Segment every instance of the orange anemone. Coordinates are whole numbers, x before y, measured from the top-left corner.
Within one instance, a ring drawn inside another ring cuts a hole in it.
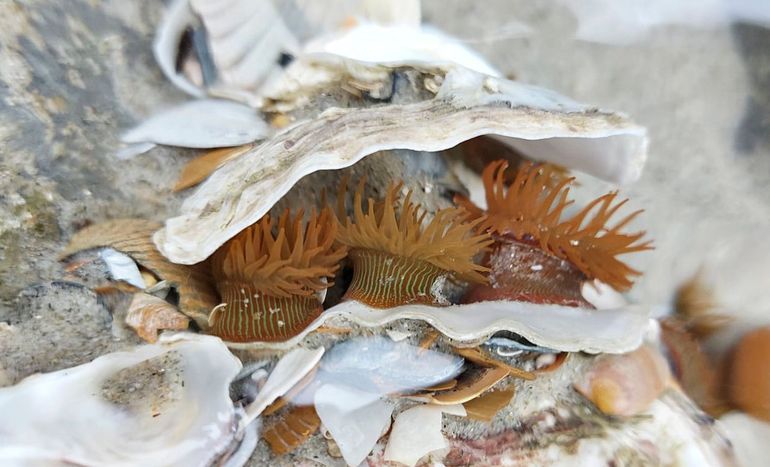
[[[467,210],[472,218],[481,219],[478,229],[503,237],[511,237],[517,241],[536,246],[545,252],[557,258],[568,261],[588,278],[596,278],[619,290],[628,290],[632,284],[631,277],[641,274],[617,258],[620,255],[652,249],[650,241],[640,241],[645,232],[625,233],[621,231],[642,211],[636,211],[609,226],[611,218],[628,200],[616,202],[618,192],[611,192],[597,198],[571,217],[563,219],[564,209],[574,202],[568,199],[570,187],[575,178],[562,178],[557,184],[553,183],[555,169],[548,165],[525,164],[520,167],[511,184],[506,187],[504,181],[505,171],[509,164],[505,161],[497,161],[487,165],[482,175],[488,208],[486,213],[474,205],[466,198],[458,196],[455,201]]]
[[[326,207],[318,215],[313,210],[307,223],[303,222],[304,212],[300,209],[293,218],[287,209],[279,218],[276,225],[268,214],[229,241],[214,253],[211,262],[217,288],[224,303],[213,312],[211,317],[213,332],[228,341],[274,341],[285,340],[297,334],[323,311],[315,293],[329,287],[340,262],[347,252],[347,247],[335,243],[337,228],[332,211]]]
[[[383,200],[376,202],[369,197],[365,209],[362,203],[364,184],[362,180],[353,196],[352,217],[346,214],[346,183],[342,185],[338,198],[338,241],[350,248],[354,269],[354,278],[345,297],[359,300],[377,307],[389,307],[407,303],[426,303],[435,304],[441,301],[435,289],[441,278],[455,278],[472,282],[484,283],[486,268],[475,263],[473,258],[492,241],[486,233],[473,233],[482,220],[464,221],[465,212],[456,208],[439,209],[428,221],[426,211],[418,204],[413,203],[411,190],[402,198],[397,196],[402,184],[390,184]]]

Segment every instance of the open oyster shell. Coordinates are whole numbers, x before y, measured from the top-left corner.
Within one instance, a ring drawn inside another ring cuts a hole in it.
[[[222,456],[238,436],[236,412],[229,396],[229,384],[242,366],[217,337],[185,334],[162,340],[160,344],[140,346],[130,351],[107,354],[83,365],[50,373],[31,376],[14,386],[0,389],[0,461],[1,465],[208,465]]]
[[[376,99],[349,100],[348,108],[332,107],[317,115],[313,114],[259,145],[217,170],[182,206],[182,215],[168,220],[154,239],[161,252],[174,262],[192,264],[203,260],[234,235],[260,218],[304,176],[317,171],[345,168],[378,151],[397,149],[421,151],[441,151],[478,136],[492,135],[529,157],[562,165],[618,183],[628,183],[638,178],[646,158],[646,131],[623,116],[578,103],[548,90],[482,74],[457,66],[379,66],[339,59],[330,59],[313,64],[299,64],[308,72],[285,82],[274,93],[274,102],[287,104],[281,111],[298,108],[311,96],[320,96],[324,87],[332,84],[336,90],[350,88],[352,82],[361,89],[376,90]]]

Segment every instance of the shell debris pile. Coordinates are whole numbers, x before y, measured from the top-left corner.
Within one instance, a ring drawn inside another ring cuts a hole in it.
[[[582,104],[544,89],[505,79],[473,51],[418,23],[419,1],[383,10],[366,0],[356,19],[319,20],[309,1],[296,6],[319,37],[301,35],[279,1],[176,0],[160,25],[154,52],[165,75],[197,99],[153,117],[123,135],[127,157],[157,144],[206,149],[183,169],[175,190],[190,190],[177,215],[160,223],[139,219],[107,220],[78,232],[61,255],[77,270],[77,256],[91,250],[119,253],[125,268],[100,285],[124,301],[125,319],[115,319],[112,327],[154,343],[127,353],[110,354],[71,370],[43,375],[0,390],[0,405],[19,412],[15,405],[57,387],[59,392],[17,422],[33,436],[18,435],[4,411],[0,418],[0,460],[52,460],[82,464],[153,462],[168,448],[175,453],[163,463],[232,465],[296,463],[310,454],[331,464],[462,462],[464,454],[480,465],[499,456],[540,460],[557,450],[567,456],[582,451],[581,464],[624,463],[621,452],[630,446],[658,459],[693,448],[709,459],[730,450],[681,393],[651,327],[650,308],[622,298],[642,272],[630,266],[627,259],[654,247],[639,226],[645,218],[614,190],[578,207],[569,192],[581,172],[621,185],[638,179],[646,158],[646,131],[624,115]],[[130,386],[130,368],[155,365],[136,394],[105,397],[102,382],[117,377]],[[93,432],[80,409],[99,418],[99,442],[81,442],[66,453],[71,421],[87,440]],[[736,402],[766,418],[768,412],[749,393],[733,391]],[[682,430],[661,440],[658,428],[669,417],[680,417]],[[366,53],[367,44],[382,44],[398,36],[390,54]],[[752,378],[742,365],[730,369],[738,381]],[[751,335],[737,353],[759,346]],[[120,299],[115,299],[112,317],[120,317]],[[73,411],[70,421],[56,407]],[[121,448],[107,453],[103,442]],[[638,427],[623,438],[624,427]]]

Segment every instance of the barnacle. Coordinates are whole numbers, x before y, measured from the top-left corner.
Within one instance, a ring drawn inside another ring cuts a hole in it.
[[[224,303],[213,312],[211,317],[213,332],[228,341],[280,341],[294,336],[321,313],[322,307],[315,293],[328,287],[332,278],[347,250],[345,246],[335,244],[336,226],[331,209],[325,208],[318,214],[313,210],[307,223],[303,222],[304,211],[299,210],[294,217],[287,209],[279,218],[277,223],[268,215],[243,231],[215,252],[212,258],[212,269],[217,288]]]
[[[464,212],[456,207],[438,210],[430,221],[426,221],[427,212],[419,205],[412,202],[409,191],[400,203],[396,196],[402,184],[390,184],[383,200],[376,202],[369,197],[365,210],[362,204],[364,183],[363,179],[354,193],[352,218],[346,214],[346,183],[342,184],[338,198],[338,241],[349,247],[354,269],[352,282],[345,296],[382,308],[409,303],[438,303],[439,299],[433,288],[444,278],[455,278],[471,282],[484,283],[487,269],[474,262],[474,256],[492,242],[486,233],[474,234],[474,228],[483,220],[463,221]]]
[[[635,211],[609,227],[610,218],[628,201],[615,202],[618,192],[610,192],[594,200],[569,219],[562,219],[565,208],[574,202],[567,199],[573,178],[564,178],[552,186],[554,168],[548,165],[534,165],[530,163],[520,167],[512,183],[506,188],[503,176],[508,165],[506,161],[497,161],[487,166],[483,173],[488,208],[486,213],[464,198],[458,196],[455,201],[467,210],[470,218],[482,219],[478,226],[480,230],[487,231],[499,238],[513,239],[523,247],[536,247],[555,259],[566,260],[569,264],[560,264],[563,269],[572,266],[587,278],[596,278],[619,290],[628,290],[632,284],[631,277],[641,274],[617,258],[619,255],[651,249],[651,241],[639,242],[645,232],[625,233],[621,231],[642,211]]]

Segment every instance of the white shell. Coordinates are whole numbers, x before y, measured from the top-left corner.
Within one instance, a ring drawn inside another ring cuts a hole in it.
[[[190,6],[188,0],[176,0],[166,11],[160,24],[153,45],[153,53],[158,64],[164,74],[172,83],[185,92],[196,97],[205,97],[205,91],[197,86],[181,74],[177,73],[176,68],[177,51],[183,34],[189,25],[197,23],[197,19]]]
[[[581,294],[585,300],[597,309],[614,309],[621,308],[629,304],[622,294],[610,286],[596,279],[590,281],[585,281],[581,286]]]
[[[307,349],[299,347],[293,350],[282,357],[278,362],[253,402],[245,408],[246,413],[241,422],[241,426],[246,426],[259,416],[265,408],[278,398],[283,395],[295,385],[317,365],[324,353],[325,348],[321,347],[314,349]]]
[[[458,40],[431,26],[416,27],[409,25],[384,26],[376,24],[365,23],[351,29],[322,36],[307,43],[303,49],[303,53],[327,53],[365,62],[384,64],[419,63],[454,63],[475,71],[492,76],[503,75],[480,55]]]
[[[545,89],[491,77],[459,67],[435,67],[428,72],[421,68],[428,81],[442,82],[434,98],[413,103],[362,108],[331,108],[311,120],[299,123],[256,147],[216,171],[183,203],[181,216],[167,220],[164,228],[156,234],[154,239],[161,252],[173,262],[191,264],[201,261],[232,237],[259,219],[305,175],[321,170],[345,168],[378,151],[400,149],[435,152],[450,148],[476,136],[493,135],[530,157],[559,164],[619,183],[628,183],[638,178],[646,158],[646,131],[622,116],[578,103]],[[383,72],[390,68],[338,60],[328,62],[328,66],[345,73]]]
[[[322,386],[315,392],[314,402],[315,408],[322,423],[329,431],[339,447],[343,457],[349,466],[358,466],[368,455],[387,426],[390,422],[393,405],[378,394],[362,391],[348,386],[337,384],[327,384]]]
[[[185,103],[154,115],[124,134],[120,139],[125,143],[151,143],[192,148],[217,148],[241,145],[265,138],[269,132],[269,128],[253,108],[238,103],[225,100],[204,99]]]
[[[464,359],[456,355],[448,354],[429,349],[424,349],[405,341],[395,342],[384,336],[370,336],[368,337],[357,337],[338,343],[327,352],[322,361],[315,379],[320,382],[344,384],[381,395],[408,392],[431,386],[457,377],[463,370]]]
[[[131,257],[111,248],[100,249],[99,256],[106,265],[109,271],[111,278],[115,281],[123,281],[140,289],[145,289],[146,285],[142,276],[136,263]]]
[[[229,383],[242,366],[217,337],[184,333],[156,344],[137,347],[131,351],[108,354],[83,365],[50,373],[32,376],[13,386],[0,389],[0,465],[107,465],[118,466],[141,465],[207,465],[221,455],[234,439],[237,427],[235,410],[229,396]],[[147,386],[142,390],[142,369],[136,367],[151,360],[164,370],[164,384],[159,387]],[[133,368],[137,372],[128,374],[114,389],[107,380]],[[110,391],[121,403],[105,399],[105,391]],[[135,394],[123,386],[132,382]]]
[[[154,47],[155,57],[165,75],[179,88],[196,97],[208,95],[230,98],[249,103],[259,103],[260,88],[265,83],[282,79],[283,69],[279,62],[282,54],[300,55],[303,43],[307,38],[339,29],[353,16],[380,24],[407,26],[419,31],[420,15],[420,1],[406,0],[384,2],[377,0],[352,1],[328,0],[263,1],[243,0],[177,0],[167,11],[157,31]],[[179,43],[187,27],[205,25],[208,50],[217,68],[217,82],[207,89],[175,70]],[[363,39],[359,32],[347,39],[359,41],[361,50],[369,50],[378,43],[392,43],[393,35],[367,33]],[[469,62],[468,55],[474,55],[458,42],[440,40],[440,35],[434,34],[432,46],[440,46],[445,55],[460,53]],[[476,55],[474,63],[483,63],[483,59]],[[339,38],[334,45],[339,49]]]
[[[384,460],[404,464],[410,467],[414,466],[419,460],[427,454],[434,451],[447,448],[448,444],[442,433],[442,413],[447,413],[462,416],[466,415],[465,409],[461,404],[444,406],[432,405],[419,405],[401,412],[395,419],[384,454]]]
[[[763,465],[770,456],[770,424],[740,412],[731,412],[722,416],[718,421],[718,425],[723,428],[734,447],[735,453],[740,465],[747,466]]]
[[[420,305],[405,305],[389,309],[376,309],[356,301],[347,301],[328,309],[297,336],[282,343],[227,343],[232,348],[290,348],[329,319],[343,318],[368,327],[377,327],[401,319],[413,319],[427,322],[447,337],[462,342],[477,342],[499,331],[509,331],[520,335],[536,345],[560,351],[598,353],[622,353],[634,350],[641,344],[649,319],[649,310],[643,306],[631,305],[618,309],[593,310],[555,305],[544,305],[511,301],[493,301],[443,307]]]

